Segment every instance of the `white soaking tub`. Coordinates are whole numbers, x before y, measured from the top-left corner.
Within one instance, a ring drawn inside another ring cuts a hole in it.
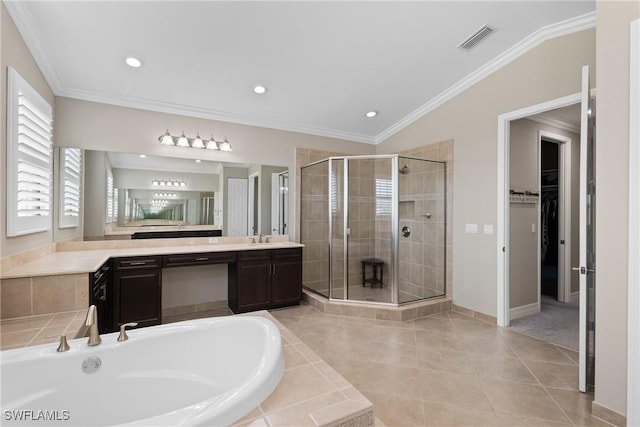
[[[1,352],[2,425],[18,425],[103,426],[107,425],[162,426],[194,425],[223,426],[237,421],[256,407],[276,388],[283,374],[284,364],[279,329],[267,318],[247,316],[231,316],[182,322],[128,331],[129,341],[117,342],[115,333],[103,335],[101,345],[88,347],[86,338],[69,341],[70,351],[57,353],[55,343]],[[88,374],[85,368],[94,369],[100,360],[98,369]]]

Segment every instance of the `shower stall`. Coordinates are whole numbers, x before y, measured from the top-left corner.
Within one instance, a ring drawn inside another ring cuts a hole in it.
[[[332,157],[301,167],[300,238],[305,247],[303,262],[303,287],[334,301],[349,301],[391,305],[398,305],[446,295],[446,162],[396,155]]]

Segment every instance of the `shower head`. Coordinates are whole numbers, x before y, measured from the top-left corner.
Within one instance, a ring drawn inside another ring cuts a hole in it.
[[[399,173],[403,175],[408,173],[409,171],[408,165],[405,164],[402,168],[399,169]]]

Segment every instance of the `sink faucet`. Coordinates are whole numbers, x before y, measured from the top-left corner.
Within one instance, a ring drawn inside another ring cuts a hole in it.
[[[264,235],[263,233],[260,233],[258,243],[263,243],[263,239]]]
[[[101,342],[101,338],[99,334],[98,327],[97,312],[97,308],[95,305],[91,305],[88,310],[85,325],[90,327],[90,333],[88,342],[88,346],[98,346]]]

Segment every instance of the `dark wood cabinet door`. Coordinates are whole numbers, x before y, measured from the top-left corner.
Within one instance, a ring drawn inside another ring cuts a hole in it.
[[[293,304],[298,304],[301,298],[302,282],[301,258],[277,259],[274,258],[273,262],[272,283],[271,306],[274,307]]]
[[[157,325],[161,323],[161,269],[148,269],[120,271],[116,274],[117,300],[116,323],[116,327],[124,323],[137,322],[139,327]]]
[[[271,261],[268,259],[251,261],[238,262],[237,267],[237,312],[244,312],[269,308],[270,300],[271,274]]]

